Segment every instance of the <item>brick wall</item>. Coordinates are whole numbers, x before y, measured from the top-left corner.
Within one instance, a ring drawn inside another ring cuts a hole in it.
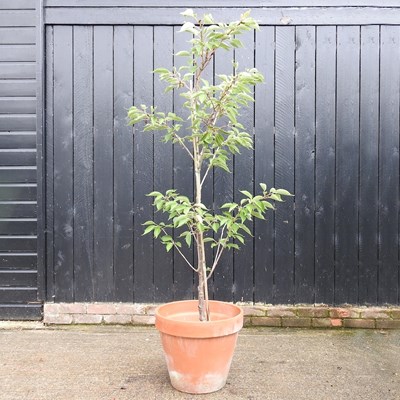
[[[400,307],[381,307],[377,308],[361,307],[297,306],[277,306],[241,304],[244,311],[245,321],[245,326],[286,327],[319,328],[360,328],[383,329],[400,329]],[[155,320],[154,316],[157,305],[153,304],[105,303],[45,303],[44,308],[44,324],[114,324],[153,325]]]

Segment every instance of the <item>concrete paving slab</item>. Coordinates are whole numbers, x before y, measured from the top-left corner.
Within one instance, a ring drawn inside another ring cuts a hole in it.
[[[177,392],[170,386],[157,331],[153,328],[96,326],[73,326],[61,328],[50,328],[23,325],[0,327],[0,400],[129,400],[133,399],[152,400],[228,399],[233,400],[334,400],[400,400],[400,331],[351,330],[245,329],[241,332],[230,375],[226,387],[215,394],[195,396]]]

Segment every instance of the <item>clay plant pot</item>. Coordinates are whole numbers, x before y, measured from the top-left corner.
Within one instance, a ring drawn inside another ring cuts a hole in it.
[[[211,321],[200,323],[198,315],[198,300],[188,300],[168,303],[157,308],[156,313],[156,326],[160,333],[171,383],[174,388],[185,393],[198,394],[215,392],[225,386],[237,340],[238,333],[243,325],[243,312],[240,307],[229,303],[214,301],[209,301]]]

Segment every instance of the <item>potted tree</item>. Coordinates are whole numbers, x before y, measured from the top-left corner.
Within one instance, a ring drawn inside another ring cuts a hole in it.
[[[239,244],[244,244],[244,235],[252,235],[245,223],[255,218],[264,219],[265,212],[274,207],[271,201],[282,201],[282,196],[290,196],[289,192],[283,189],[267,188],[266,184],[260,182],[260,194],[254,195],[245,190],[241,191],[243,198],[239,203],[231,202],[222,205],[219,210],[209,209],[202,202],[203,186],[206,178],[212,168],[220,168],[229,173],[227,160],[243,148],[251,149],[254,141],[238,121],[239,110],[255,100],[252,91],[254,85],[263,82],[263,75],[255,69],[239,71],[237,63],[233,63],[233,75],[218,75],[219,82],[214,85],[203,78],[204,72],[211,63],[216,52],[224,50],[228,51],[243,45],[238,38],[243,32],[260,28],[248,11],[241,15],[238,21],[227,23],[216,23],[211,15],[207,14],[200,18],[190,9],[181,14],[191,20],[184,23],[180,31],[189,34],[191,45],[189,51],[180,51],[176,55],[187,59],[186,65],[171,70],[159,68],[154,71],[166,85],[166,91],[178,90],[185,100],[184,106],[189,115],[184,129],[184,119],[176,113],[157,112],[156,107],[143,105],[131,107],[128,112],[129,124],[144,122],[144,131],[165,131],[164,142],[171,142],[183,148],[192,161],[195,186],[195,194],[184,195],[171,188],[164,193],[155,191],[147,195],[154,197],[155,210],[168,216],[164,222],[146,221],[144,234],[151,234],[165,245],[167,252],[173,249],[182,255],[188,266],[198,275],[198,299],[168,303],[159,307],[156,313],[156,326],[160,331],[172,385],[180,391],[191,393],[209,393],[224,387],[229,370],[238,333],[243,325],[243,314],[241,309],[233,304],[209,300],[208,283],[216,268],[223,252],[239,248]],[[197,260],[194,264],[181,251],[183,245],[194,246]],[[213,262],[208,266],[206,262],[206,252],[213,254]]]

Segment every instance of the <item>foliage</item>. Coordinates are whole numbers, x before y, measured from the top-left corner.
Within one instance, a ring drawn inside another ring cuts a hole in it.
[[[191,46],[189,51],[180,51],[176,55],[186,59],[186,64],[178,68],[159,68],[154,71],[166,85],[166,92],[176,90],[185,100],[183,106],[189,113],[187,121],[173,112],[165,113],[157,111],[156,107],[143,105],[131,107],[128,112],[129,121],[131,125],[144,121],[144,131],[164,131],[163,140],[181,146],[192,160],[195,178],[195,196],[193,200],[171,189],[163,193],[156,191],[148,195],[154,197],[154,206],[156,210],[168,215],[167,222],[146,221],[144,234],[153,234],[154,238],[159,238],[169,252],[173,247],[180,253],[190,267],[199,274],[199,282],[200,320],[208,319],[207,302],[208,296],[207,281],[212,276],[224,249],[239,249],[239,244],[244,244],[246,235],[252,235],[246,223],[254,218],[263,219],[266,212],[275,208],[271,201],[282,201],[282,196],[290,196],[289,192],[283,189],[267,188],[266,184],[260,183],[261,193],[255,196],[247,191],[241,191],[244,197],[239,203],[231,202],[225,204],[218,210],[210,210],[201,202],[203,185],[207,176],[212,168],[220,168],[230,173],[227,162],[235,154],[239,154],[241,148],[251,149],[253,145],[252,137],[238,120],[239,110],[254,101],[253,86],[264,81],[262,74],[255,68],[238,71],[238,63],[233,63],[233,75],[217,75],[218,83],[212,84],[202,77],[217,50],[230,50],[244,46],[238,38],[243,32],[259,28],[258,24],[250,15],[250,10],[241,15],[240,20],[228,23],[216,23],[209,13],[200,18],[190,9],[181,14],[194,22],[185,22],[179,31],[189,33]],[[197,253],[197,265],[195,266],[186,258],[181,250],[183,241],[189,247],[195,242]],[[205,248],[214,253],[214,259],[211,265],[206,265]]]

